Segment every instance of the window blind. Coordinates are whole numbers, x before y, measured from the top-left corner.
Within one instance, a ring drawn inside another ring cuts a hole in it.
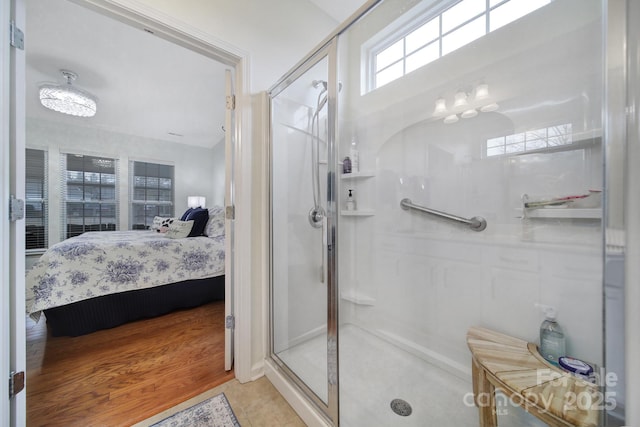
[[[130,166],[130,223],[132,229],[147,229],[152,224],[154,216],[174,217],[174,199],[175,195],[174,182],[174,166],[138,161],[131,161]]]
[[[88,231],[113,231],[118,229],[119,210],[118,195],[118,163],[117,159],[76,154],[63,154],[61,158],[61,184],[63,204],[62,225],[63,239],[79,235]]]
[[[34,149],[26,149],[25,174],[25,228],[26,236],[25,245],[27,250],[33,250],[44,249],[48,247],[48,196],[47,191],[48,187],[47,154],[46,150]]]

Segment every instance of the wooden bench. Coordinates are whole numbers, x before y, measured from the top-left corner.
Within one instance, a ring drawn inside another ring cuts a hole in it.
[[[467,335],[467,343],[472,355],[472,367],[474,402],[479,409],[481,427],[497,427],[496,387],[508,398],[509,404],[516,404],[552,427],[561,426],[596,427],[601,425],[602,412],[598,408],[603,404],[599,387],[589,382],[585,381],[550,364],[539,355],[537,345],[484,328],[471,327]]]

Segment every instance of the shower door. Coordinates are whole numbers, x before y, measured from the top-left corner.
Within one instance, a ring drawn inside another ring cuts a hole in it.
[[[326,417],[335,419],[337,382],[336,365],[336,311],[330,309],[329,300],[334,298],[334,275],[329,266],[333,257],[331,241],[327,239],[335,217],[335,208],[327,190],[328,177],[335,168],[328,162],[332,133],[328,124],[335,105],[332,90],[335,84],[329,73],[330,55],[335,48],[329,45],[271,91],[271,253],[271,357],[300,389],[325,412]]]

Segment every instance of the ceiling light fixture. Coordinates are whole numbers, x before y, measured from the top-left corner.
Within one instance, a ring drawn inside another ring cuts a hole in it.
[[[81,117],[91,117],[96,114],[97,104],[97,98],[91,94],[87,92],[72,86],[72,82],[78,77],[76,73],[68,70],[60,70],[67,82],[61,85],[52,83],[45,83],[40,85],[39,95],[41,104],[45,107],[58,112]]]

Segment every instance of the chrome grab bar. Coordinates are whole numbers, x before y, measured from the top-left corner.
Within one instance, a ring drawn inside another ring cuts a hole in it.
[[[487,224],[485,219],[478,216],[468,219],[436,210],[413,204],[411,200],[407,198],[403,198],[400,203],[402,209],[407,210],[412,209],[429,214],[468,225],[473,231],[482,231],[486,228]]]

